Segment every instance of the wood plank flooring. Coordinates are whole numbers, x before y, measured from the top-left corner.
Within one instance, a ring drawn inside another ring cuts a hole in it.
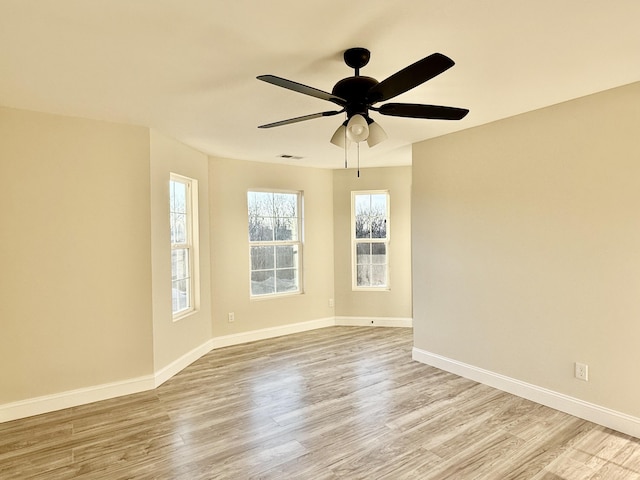
[[[640,479],[640,440],[416,362],[411,360],[412,330],[397,328],[332,327],[213,351],[155,390],[2,424],[0,424],[0,479],[254,479],[443,479],[619,480]]]

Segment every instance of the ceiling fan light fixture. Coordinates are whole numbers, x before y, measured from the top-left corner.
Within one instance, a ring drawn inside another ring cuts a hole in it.
[[[347,132],[347,138],[352,141],[358,143],[362,141],[366,140],[369,135],[369,127],[366,119],[361,114],[356,114],[351,117],[348,122],[346,128]]]
[[[341,124],[335,132],[332,137],[330,141],[333,144],[341,148],[348,147],[350,142],[346,137],[346,124]]]
[[[379,124],[372,120],[368,126],[369,130],[369,134],[367,138],[368,147],[372,147],[380,143],[388,138],[387,134]]]

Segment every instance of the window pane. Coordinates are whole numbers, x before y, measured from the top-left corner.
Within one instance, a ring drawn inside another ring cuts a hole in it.
[[[249,215],[249,241],[273,241],[273,218],[269,217],[262,217],[255,215]]]
[[[376,215],[371,217],[370,216],[371,228],[371,238],[386,238],[386,220],[383,215]]]
[[[275,267],[274,262],[274,246],[257,246],[255,247],[251,247],[251,271],[259,270],[272,269]]]
[[[370,207],[371,195],[367,194],[356,194],[355,197],[354,208],[355,206],[355,215],[369,215]]]
[[[275,218],[275,241],[297,241],[298,237],[297,226],[297,219],[293,218]]]
[[[276,291],[279,293],[283,292],[298,291],[298,283],[297,270],[292,268],[290,269],[282,269],[276,270]]]
[[[183,279],[189,277],[189,254],[188,249],[173,249],[172,252],[172,280],[176,280]]]
[[[360,265],[365,264],[371,264],[370,254],[371,256],[371,243],[358,243],[356,246],[356,264]]]
[[[366,215],[357,215],[355,221],[355,226],[356,238],[360,239],[361,238],[370,238],[371,234],[371,226],[369,221],[369,217]]]
[[[187,243],[187,218],[186,214],[178,213],[171,213],[171,244],[182,244]]]
[[[370,265],[359,265],[355,268],[357,268],[357,286],[370,286]]]
[[[376,264],[386,264],[386,244],[382,243],[374,243],[371,245],[372,249],[371,263]]]
[[[173,212],[186,213],[187,184],[175,181],[170,181],[170,208]]]
[[[371,194],[371,204],[370,211],[372,215],[386,216],[386,212],[387,206],[386,207],[387,194]]]
[[[380,287],[386,286],[386,265],[373,265],[371,268],[371,286],[375,286]]]
[[[172,308],[174,313],[187,309],[190,307],[189,301],[190,297],[189,286],[189,281],[185,279],[186,280],[179,280],[172,282]]]
[[[355,195],[354,202],[355,232],[356,238],[370,238],[371,228],[369,220],[370,212],[370,195],[366,194]]]
[[[180,309],[180,294],[178,288],[178,281],[174,281],[173,283],[172,281],[172,312],[178,312]]]
[[[288,218],[293,218],[297,217],[297,194],[281,193],[274,193],[274,204],[275,216],[279,217]]]
[[[298,252],[298,247],[294,245],[288,246],[276,246],[276,268],[295,268],[297,265],[296,256]]]
[[[259,295],[270,294],[275,293],[274,274],[274,270],[269,270],[265,271],[257,271],[251,273],[251,295]]]
[[[273,194],[268,192],[248,192],[248,204],[249,214],[264,217],[271,217],[275,216],[273,204]]]

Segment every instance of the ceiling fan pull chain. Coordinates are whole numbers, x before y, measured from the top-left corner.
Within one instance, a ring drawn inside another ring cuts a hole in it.
[[[348,143],[347,145],[347,132],[345,128],[344,131],[344,146],[345,164],[345,169],[349,168],[348,167],[347,156]]]

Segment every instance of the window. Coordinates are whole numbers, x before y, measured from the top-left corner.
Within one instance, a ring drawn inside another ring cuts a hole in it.
[[[352,192],[352,214],[353,274],[353,289],[388,289],[388,283],[389,207],[389,194],[385,191],[368,191],[366,192]]]
[[[248,191],[248,219],[250,258],[250,274],[251,280],[250,293],[252,297],[297,293],[301,292],[300,278],[302,247],[301,238],[302,234],[301,207],[302,196],[300,192],[282,192]]]
[[[197,219],[194,217],[197,189],[197,181],[171,173],[170,178],[170,209],[171,253],[172,305],[172,312],[175,320],[195,309],[195,258],[197,253],[194,244]]]

